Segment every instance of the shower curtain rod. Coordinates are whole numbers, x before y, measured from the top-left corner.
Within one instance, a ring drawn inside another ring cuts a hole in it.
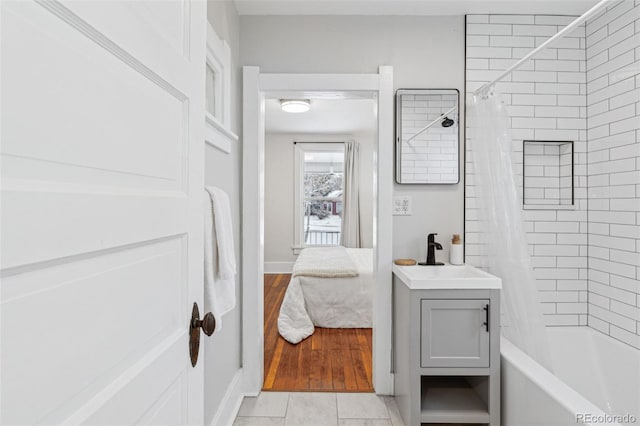
[[[503,72],[491,82],[485,84],[475,91],[474,94],[479,94],[486,91],[495,84],[521,66],[530,59],[548,47],[550,44],[563,37],[597,13],[609,3],[615,2],[620,0],[602,0],[582,15],[573,21],[560,31],[529,53]]]

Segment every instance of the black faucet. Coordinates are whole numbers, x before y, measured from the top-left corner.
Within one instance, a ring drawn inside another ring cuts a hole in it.
[[[444,263],[436,262],[435,255],[435,250],[442,250],[442,245],[434,240],[437,233],[432,233],[428,235],[427,248],[427,257],[426,262],[420,262],[419,265],[436,266],[440,265],[444,265]]]

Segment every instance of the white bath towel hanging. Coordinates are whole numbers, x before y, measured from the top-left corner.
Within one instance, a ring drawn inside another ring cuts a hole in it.
[[[216,320],[217,329],[220,329],[222,324],[221,317],[236,306],[236,293],[235,286],[236,264],[233,236],[233,230],[229,198],[225,192],[215,187],[205,187],[204,208],[205,239],[204,246],[205,309],[212,312]]]

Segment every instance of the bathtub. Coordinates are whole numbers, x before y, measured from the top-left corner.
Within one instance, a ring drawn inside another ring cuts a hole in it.
[[[548,333],[554,372],[553,374],[534,361],[505,338],[501,338],[501,350],[502,424],[506,426],[635,425],[640,426],[640,351],[587,327],[548,327]]]

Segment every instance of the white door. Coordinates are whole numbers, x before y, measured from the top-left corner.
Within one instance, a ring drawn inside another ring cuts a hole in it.
[[[152,2],[113,1],[83,2],[34,1],[1,2],[1,283],[1,420],[2,425],[39,424],[138,424],[197,425],[203,422],[203,366],[191,367],[188,348],[189,319],[193,302],[202,306],[202,249],[203,133],[206,3],[188,0]]]

